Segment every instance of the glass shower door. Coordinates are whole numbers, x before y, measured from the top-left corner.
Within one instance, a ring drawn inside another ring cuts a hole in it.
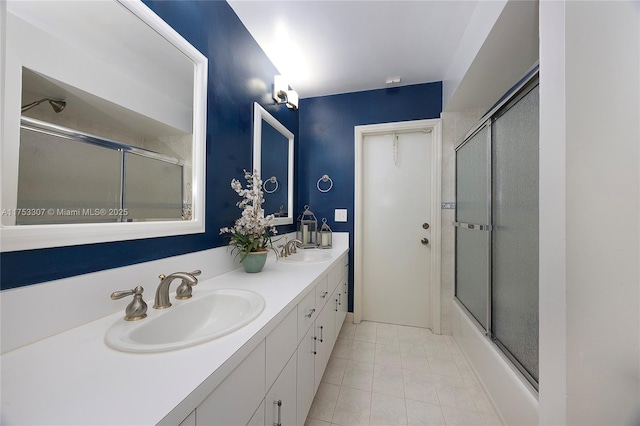
[[[457,298],[486,331],[490,328],[488,313],[490,242],[490,206],[489,161],[490,157],[489,126],[484,126],[456,150],[456,220],[455,224],[456,252],[456,284],[455,293]]]
[[[538,223],[538,138],[538,85],[495,119],[492,124],[493,204],[493,233],[492,298],[491,302],[492,318],[492,335],[496,343],[510,356],[516,359],[524,371],[538,382],[538,262],[539,258],[538,243],[539,228]]]

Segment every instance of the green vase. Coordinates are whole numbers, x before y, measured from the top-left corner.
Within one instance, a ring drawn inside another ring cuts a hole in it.
[[[250,252],[242,255],[244,257],[241,262],[244,268],[247,273],[256,273],[261,271],[265,265],[268,253],[267,251],[262,251],[258,252]]]

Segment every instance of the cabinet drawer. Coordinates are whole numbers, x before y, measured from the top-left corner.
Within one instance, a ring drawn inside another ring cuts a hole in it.
[[[298,342],[299,342],[314,322],[317,315],[317,312],[315,304],[316,300],[316,296],[315,289],[311,289],[311,290],[298,305],[297,309],[298,321]]]
[[[196,409],[196,424],[214,426],[245,425],[249,422],[265,396],[265,345],[263,340],[240,365],[228,375],[225,379]]]
[[[330,293],[328,289],[328,276],[324,276],[316,285],[316,307],[317,311],[321,310],[329,299]]]
[[[290,312],[276,327],[266,338],[266,388],[269,389],[280,373],[285,366],[291,355],[296,349],[298,343],[297,338],[297,309],[294,307]]]

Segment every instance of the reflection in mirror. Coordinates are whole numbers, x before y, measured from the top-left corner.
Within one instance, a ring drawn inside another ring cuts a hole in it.
[[[265,201],[263,205],[266,214],[271,214],[275,216],[274,225],[293,224],[292,210],[293,206],[293,149],[294,137],[292,133],[263,108],[258,104],[254,102],[254,117],[253,168],[259,172],[263,183],[264,197]]]
[[[2,251],[7,251],[204,232],[204,154],[207,59],[140,1],[114,1],[96,2],[6,2],[6,47],[2,77],[6,90],[2,125]]]

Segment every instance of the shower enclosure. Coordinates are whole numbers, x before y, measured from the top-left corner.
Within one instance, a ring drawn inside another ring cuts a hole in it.
[[[535,68],[479,122],[456,149],[456,206],[455,237],[456,243],[455,298],[484,335],[510,362],[534,389],[538,389],[538,138],[538,72]]]
[[[102,138],[30,118],[22,116],[20,135],[19,178],[17,196],[17,209],[33,214],[16,215],[16,225],[26,225],[181,220],[183,215],[183,187],[184,161],[145,149]]]

